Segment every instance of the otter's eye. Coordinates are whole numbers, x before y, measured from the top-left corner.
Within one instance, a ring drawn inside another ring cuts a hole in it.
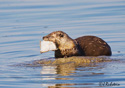
[[[63,34],[59,34],[60,38],[61,37],[65,36]]]

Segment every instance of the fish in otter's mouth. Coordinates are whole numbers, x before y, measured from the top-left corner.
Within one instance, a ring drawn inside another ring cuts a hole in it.
[[[44,41],[40,41],[40,53],[48,52],[49,51],[54,50],[52,51],[57,50],[57,48],[55,44],[56,43],[54,43],[50,41],[46,41],[42,40]]]

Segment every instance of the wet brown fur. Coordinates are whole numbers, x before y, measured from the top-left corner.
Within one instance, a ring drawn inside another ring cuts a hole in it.
[[[43,37],[43,40],[47,41],[51,41],[55,43],[58,49],[58,50],[55,51],[55,56],[56,58],[60,58],[74,56],[103,56],[101,55],[110,56],[112,54],[111,51],[111,49],[109,45],[103,40],[102,39],[95,36],[83,36],[76,39],[73,39],[68,36],[65,32],[60,31],[56,31],[54,32],[53,32],[48,35]]]

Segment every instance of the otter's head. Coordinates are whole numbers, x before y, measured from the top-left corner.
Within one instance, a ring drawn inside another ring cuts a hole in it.
[[[56,31],[54,32],[53,32],[49,34],[48,35],[43,37],[43,40],[46,41],[50,41],[54,43],[55,43],[55,44],[57,47],[58,48],[62,46],[64,47],[62,48],[66,48],[63,46],[69,44],[66,42],[72,41],[72,39],[64,32],[60,31]]]

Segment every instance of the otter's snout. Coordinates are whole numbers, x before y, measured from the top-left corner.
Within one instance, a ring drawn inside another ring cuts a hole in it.
[[[49,37],[48,36],[44,36],[43,39],[43,40],[48,41],[49,39]]]

